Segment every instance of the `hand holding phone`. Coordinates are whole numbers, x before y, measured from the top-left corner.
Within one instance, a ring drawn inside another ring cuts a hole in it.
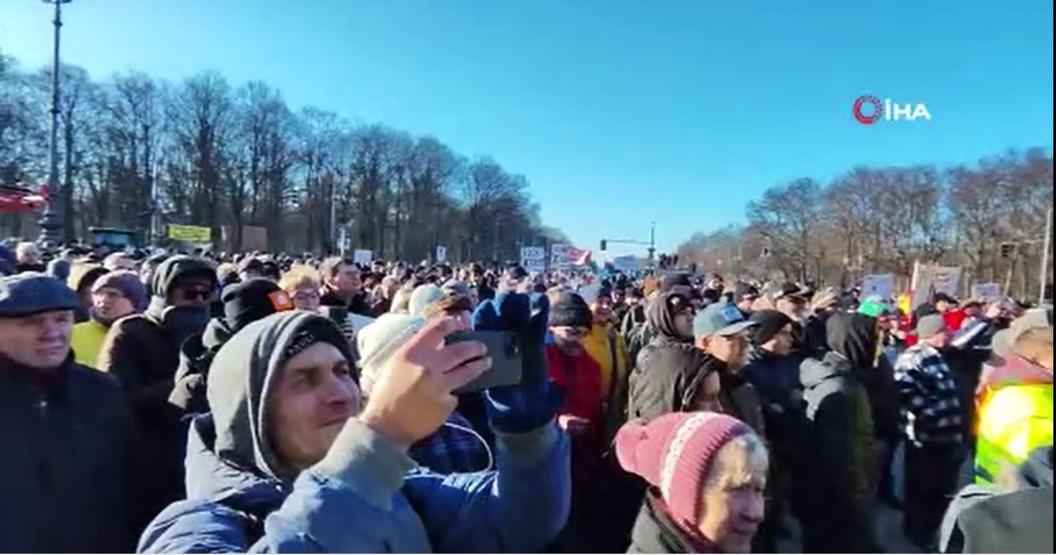
[[[497,387],[521,384],[523,370],[522,365],[521,351],[517,335],[511,332],[503,331],[465,331],[455,333],[448,336],[445,341],[448,345],[461,342],[478,342],[484,344],[487,350],[487,356],[491,357],[492,363],[490,369],[473,381],[457,389],[452,393],[459,394],[474,392]]]
[[[580,417],[572,415],[560,415],[558,418],[558,425],[564,430],[572,436],[579,436],[588,432],[591,424],[590,420]]]

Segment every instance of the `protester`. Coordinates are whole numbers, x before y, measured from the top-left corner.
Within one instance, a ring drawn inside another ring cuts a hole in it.
[[[936,545],[938,529],[950,499],[957,487],[958,468],[962,457],[961,448],[964,439],[956,385],[941,351],[950,343],[944,319],[938,313],[922,316],[915,327],[919,342],[898,357],[895,368],[895,380],[900,394],[903,434],[906,442],[905,465],[906,488],[904,507],[906,535],[919,546],[930,549]]]
[[[549,318],[549,335],[546,349],[549,375],[556,385],[564,391],[564,401],[558,414],[558,425],[572,436],[572,516],[570,524],[560,543],[563,549],[577,551],[585,548],[594,531],[592,518],[596,517],[596,480],[600,467],[603,444],[603,422],[601,372],[599,365],[585,350],[584,343],[594,320],[587,304],[577,293],[562,292],[552,300]]]
[[[642,349],[651,341],[654,332],[648,325],[646,313],[647,302],[643,290],[639,288],[632,288],[628,296],[629,307],[621,323],[620,332],[628,346],[629,359],[636,362]]]
[[[17,273],[30,272],[45,272],[46,268],[42,261],[40,252],[36,244],[31,242],[20,242],[16,248],[16,269]]]
[[[584,346],[588,354],[600,366],[600,391],[603,410],[603,428],[605,439],[611,438],[626,419],[628,379],[630,371],[630,361],[628,357],[626,344],[616,331],[614,324],[614,317],[611,292],[603,287],[590,307],[593,319],[590,331],[584,341]]]
[[[899,506],[892,471],[897,447],[901,439],[899,393],[895,383],[895,365],[897,358],[905,349],[901,339],[905,336],[898,330],[898,319],[892,316],[890,307],[876,299],[868,298],[858,306],[857,313],[871,320],[878,334],[878,352],[873,366],[859,369],[857,376],[868,393],[875,436],[880,460],[880,474],[878,488],[878,497],[892,506]]]
[[[719,410],[720,379],[716,368],[693,343],[693,308],[686,297],[675,292],[659,295],[648,307],[647,316],[650,326],[656,328],[656,335],[641,351],[629,381],[629,395],[628,418],[647,421],[669,412],[701,410]]]
[[[110,373],[120,380],[132,406],[134,418],[145,437],[149,463],[154,470],[152,500],[157,510],[181,495],[183,480],[182,460],[186,435],[179,423],[182,412],[168,401],[174,386],[174,379],[180,360],[180,347],[186,339],[201,334],[210,317],[210,302],[215,295],[217,281],[212,266],[205,260],[188,256],[174,256],[162,263],[152,275],[151,299],[144,313],[125,317],[112,325],[101,349],[98,360],[99,369]]]
[[[109,330],[114,322],[131,314],[140,313],[146,309],[148,302],[147,292],[136,273],[131,271],[115,271],[102,275],[91,287],[93,301],[89,320],[75,325],[71,335],[71,344],[77,363],[90,368],[99,368],[97,360]]]
[[[1010,467],[998,486],[970,486],[959,492],[951,504],[943,520],[940,544],[941,553],[1047,553],[1053,549],[1053,448],[1051,444],[1034,450],[1018,468]]]
[[[377,315],[381,315],[390,311],[394,297],[400,286],[399,281],[394,277],[386,275],[375,289],[373,295],[373,303],[371,307],[372,312]],[[467,287],[466,295],[468,296],[469,292]]]
[[[410,300],[415,288],[413,282],[407,282],[399,288],[395,294],[391,303],[389,312],[396,314],[410,314]]]
[[[749,361],[750,332],[758,323],[746,320],[736,306],[727,302],[721,302],[709,306],[693,320],[693,331],[697,347],[705,353],[706,364],[718,373],[720,380],[719,402],[722,411],[748,424],[761,436],[765,437],[765,426],[759,394],[745,376],[743,372]]]
[[[153,275],[156,270],[168,257],[168,255],[163,253],[156,253],[145,260],[141,265],[139,271],[141,279],[145,287],[149,289],[152,282]]]
[[[612,324],[619,330],[627,313],[630,309],[630,304],[628,304],[626,282],[622,282],[625,284],[612,289],[611,293],[612,309]]]
[[[738,308],[746,319],[750,317],[752,313],[752,306],[759,297],[759,292],[756,287],[748,283],[743,282],[739,282],[735,285],[734,292],[734,302]]]
[[[755,551],[777,552],[776,541],[781,525],[793,480],[801,471],[804,457],[805,423],[802,388],[799,378],[799,365],[802,359],[792,354],[792,322],[785,314],[772,310],[762,310],[752,314],[750,321],[756,324],[750,331],[753,347],[750,351],[748,364],[741,373],[756,390],[760,398],[767,443],[771,452],[771,461],[767,483],[768,487],[767,517],[757,534],[754,545]]]
[[[51,276],[56,278],[65,283],[68,279],[72,265],[70,261],[64,258],[54,258],[47,265],[47,269],[46,273]]]
[[[792,322],[793,345],[792,350],[797,354],[804,357],[809,356],[808,347],[806,343],[805,327],[808,322],[809,313],[807,297],[808,291],[791,282],[782,283],[774,299],[774,308],[789,317]]]
[[[798,353],[800,357],[822,359],[828,349],[827,342],[826,322],[828,318],[839,310],[839,296],[836,290],[830,287],[815,292],[810,302],[810,307],[805,319],[802,323],[802,343]],[[795,350],[795,323],[793,329],[793,350]]]
[[[413,316],[422,317],[426,307],[435,302],[444,299],[446,296],[443,290],[435,284],[428,283],[419,286],[415,288],[410,297],[408,304],[409,313]]]
[[[492,469],[493,457],[489,444],[456,409],[436,431],[411,445],[407,453],[416,463],[438,474],[450,474],[488,471]],[[407,315],[385,314],[359,331],[357,341],[359,354],[360,384],[364,396],[369,397],[389,358],[426,325],[427,321],[419,317]],[[456,317],[464,326],[469,327],[469,315]],[[441,311],[429,319],[438,319],[448,317],[447,313]]]
[[[174,386],[169,396],[169,402],[189,414],[198,414],[210,412],[206,396],[206,386],[211,365],[221,347],[236,333],[251,323],[280,311],[291,310],[294,306],[288,295],[273,282],[264,278],[255,278],[225,287],[222,292],[223,316],[210,319],[201,334],[191,336],[180,346],[180,362],[174,378]]]
[[[233,284],[239,283],[241,280],[238,274],[238,269],[236,265],[232,263],[224,262],[216,266],[216,273],[219,283],[221,289]]]
[[[877,338],[874,319],[855,314],[841,313],[831,316],[826,323],[829,351],[822,360],[808,359],[802,363],[800,376],[804,389],[808,427],[805,448],[810,455],[810,463],[796,485],[797,504],[804,531],[804,551],[809,552],[841,552],[866,553],[878,551],[872,531],[871,506],[875,486],[874,433],[868,395],[858,376],[865,369],[871,368],[875,357]]]
[[[1053,327],[1030,327],[1036,324],[1030,321],[1014,324],[1012,351],[1002,356],[1004,363],[989,376],[986,384],[981,388],[978,418],[978,438],[976,446],[974,466],[975,482],[981,484],[992,484],[1004,469],[1019,466],[1035,448],[1053,445]]]
[[[263,266],[261,269],[261,278],[277,283],[281,278],[281,274],[282,272],[277,262],[269,259],[263,261]]]
[[[115,252],[105,257],[103,261],[103,267],[108,271],[134,270],[136,265],[134,260],[123,252]]]
[[[371,317],[375,316],[370,309],[366,294],[361,288],[361,272],[352,260],[336,257],[330,257],[323,261],[319,270],[324,285],[321,306],[338,306],[347,308],[350,313]]]
[[[258,258],[251,256],[247,256],[238,263],[238,276],[240,281],[248,281],[254,279],[262,278],[264,271],[264,262]]]
[[[664,414],[646,424],[636,421],[626,424],[618,434],[616,447],[620,463],[626,470],[644,478],[650,484],[645,501],[634,527],[631,553],[750,553],[753,535],[764,517],[764,491],[767,472],[767,453],[763,443],[746,424],[726,415],[706,412]]]
[[[278,285],[292,301],[294,308],[311,312],[317,312],[321,305],[321,284],[317,272],[309,266],[299,265],[290,268],[283,276]]]
[[[0,443],[6,446],[0,461],[0,487],[4,509],[0,511],[0,551],[31,553],[88,552],[129,552],[133,548],[137,527],[149,510],[138,502],[138,490],[148,478],[140,473],[137,461],[142,449],[137,445],[133,423],[116,379],[77,364],[70,352],[70,335],[79,298],[58,279],[40,274],[28,273],[0,279],[0,423]]]
[[[473,264],[471,270],[471,275],[470,279],[472,284],[476,289],[479,301],[483,301],[496,298],[494,289],[489,283],[483,267],[478,264]]]
[[[87,322],[90,318],[90,313],[93,302],[92,295],[92,288],[96,280],[108,271],[100,266],[84,262],[72,264],[67,282],[68,286],[78,295],[80,302],[75,311],[75,323]]]
[[[957,307],[959,303],[955,298],[943,292],[938,292],[933,295],[929,301],[918,306],[913,312],[914,322],[918,322],[923,317],[932,314],[943,314]]]
[[[189,448],[188,500],[174,504],[157,517],[141,538],[140,552],[185,552],[207,549],[240,552],[266,550],[352,552],[497,551],[534,552],[545,547],[565,522],[569,494],[567,441],[552,423],[555,406],[544,381],[541,357],[525,357],[526,384],[493,394],[492,422],[498,434],[497,472],[443,476],[424,470],[410,473],[415,466],[406,453],[409,445],[438,429],[456,403],[450,392],[475,378],[489,366],[482,346],[471,342],[444,346],[443,337],[462,328],[453,318],[431,322],[391,356],[364,407],[344,335],[330,320],[301,311],[270,316],[245,328],[222,348],[215,362],[229,371],[209,373],[208,395],[213,414],[195,419]],[[509,299],[495,307],[488,305],[493,321],[518,322],[529,330],[527,299],[518,313]],[[541,349],[542,329],[522,334],[527,349]]]
[[[756,325],[750,331],[751,344],[755,347],[749,350],[748,363],[742,373],[758,392],[763,403],[763,411],[767,421],[780,419],[789,411],[797,409],[801,399],[802,387],[799,382],[799,367],[800,359],[792,354],[792,321],[783,313],[773,310],[764,310],[752,314],[748,320]]]

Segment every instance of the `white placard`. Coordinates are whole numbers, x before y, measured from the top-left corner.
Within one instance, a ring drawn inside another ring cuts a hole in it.
[[[555,244],[551,246],[551,262],[550,266],[557,269],[562,270],[568,269],[572,265],[572,261],[569,258],[570,251],[574,250],[571,245],[563,244]]]
[[[960,277],[962,272],[959,266],[950,267],[934,266],[932,269],[932,286],[935,293],[941,292],[956,298],[959,287]]]
[[[521,265],[526,271],[534,273],[540,273],[545,271],[546,267],[546,251],[545,247],[521,247]]]
[[[371,263],[373,259],[373,254],[371,250],[357,249],[354,251],[354,255],[353,259],[356,264],[366,265]]]
[[[895,276],[892,274],[882,274],[878,275],[868,275],[863,278],[861,288],[861,298],[866,299],[873,297],[877,297],[881,300],[886,301],[892,297],[894,290]]]
[[[979,299],[989,301],[995,301],[999,300],[1003,297],[1002,292],[1002,286],[997,283],[975,283],[972,288],[972,297],[975,299]]]
[[[923,264],[915,263],[912,285],[913,294],[911,307],[915,310],[919,306],[929,302],[934,294],[941,292],[953,297],[957,296],[959,282],[962,272],[962,268],[958,266],[946,267]]]
[[[436,246],[436,254],[435,258],[437,263],[446,263],[447,259],[447,248],[444,246]]]
[[[622,272],[627,273],[636,271],[640,269],[637,259],[633,256],[622,256],[613,258],[613,268]]]

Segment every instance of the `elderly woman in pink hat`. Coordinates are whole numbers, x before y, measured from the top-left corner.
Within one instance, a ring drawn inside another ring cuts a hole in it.
[[[620,429],[616,441],[618,459],[624,469],[645,479],[650,486],[632,533],[631,553],[750,553],[752,539],[764,516],[764,491],[769,457],[763,442],[748,425],[730,416],[711,412],[668,413],[645,424],[630,422]]]

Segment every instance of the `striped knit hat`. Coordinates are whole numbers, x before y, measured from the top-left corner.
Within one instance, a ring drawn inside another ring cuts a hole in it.
[[[616,437],[617,456],[622,467],[629,472],[639,475],[659,490],[673,517],[684,524],[695,525],[699,519],[699,494],[714,457],[722,447],[735,438],[751,433],[751,428],[746,424],[730,416],[711,412],[669,413],[647,423],[631,422],[622,427]]]

